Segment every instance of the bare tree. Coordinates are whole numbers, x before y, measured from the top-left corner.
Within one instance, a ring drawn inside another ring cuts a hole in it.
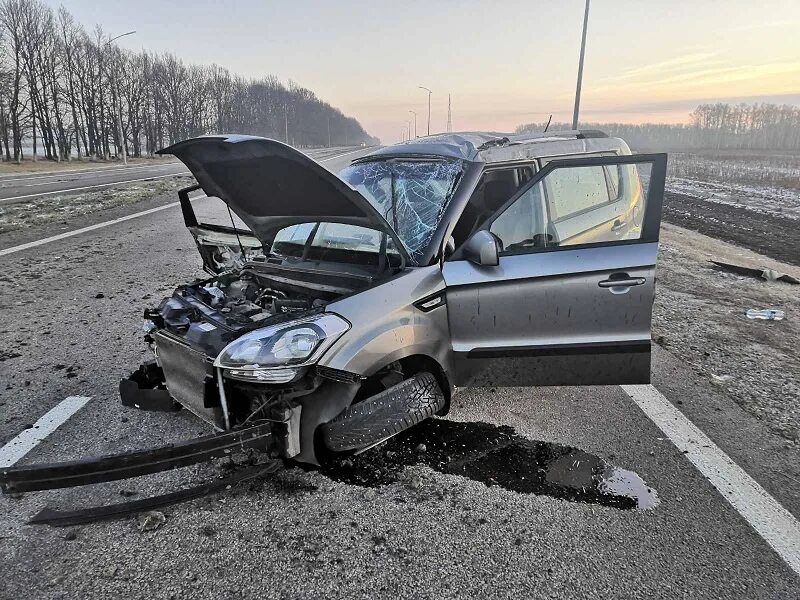
[[[132,155],[152,154],[163,145],[189,137],[213,132],[248,133],[281,139],[303,146],[374,141],[357,122],[316,97],[313,92],[291,81],[286,86],[269,74],[249,81],[222,68],[192,65],[171,54],[160,55],[126,52],[108,44],[108,37],[99,26],[89,36],[64,7],[55,12],[41,0],[0,0],[0,149],[6,160],[22,160],[24,143],[32,145],[34,159],[41,151],[47,159],[62,160],[78,157],[108,157],[130,150]]]

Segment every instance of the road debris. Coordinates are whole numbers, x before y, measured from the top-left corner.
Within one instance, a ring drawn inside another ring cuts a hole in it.
[[[59,527],[75,525],[116,518],[135,513],[150,514],[154,509],[200,497],[229,488],[238,483],[245,481],[276,471],[282,464],[278,461],[274,461],[265,465],[244,469],[224,478],[219,478],[201,485],[158,496],[127,502],[70,511],[57,511],[46,507],[28,521],[28,524],[46,524]]]
[[[163,512],[157,511],[150,511],[140,514],[137,518],[137,527],[140,532],[154,531],[166,522],[166,518]]]
[[[722,269],[736,274],[758,278],[768,281],[780,281],[795,285],[800,284],[800,280],[792,276],[772,269],[765,268],[752,268],[714,260],[709,261]]]
[[[745,313],[748,319],[767,320],[783,320],[785,317],[785,312],[778,309],[748,309]]]

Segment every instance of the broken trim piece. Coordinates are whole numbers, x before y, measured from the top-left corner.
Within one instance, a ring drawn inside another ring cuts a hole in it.
[[[235,451],[250,448],[266,450],[271,442],[271,423],[262,423],[248,428],[199,438],[159,448],[89,459],[20,467],[10,467],[0,471],[0,488],[4,494],[62,488],[117,480],[164,471],[226,456]]]
[[[134,501],[70,511],[59,511],[46,507],[30,519],[26,524],[45,524],[57,527],[77,525],[115,518],[158,508],[194,499],[225,489],[230,486],[276,471],[282,463],[277,461],[243,470],[224,478],[219,479],[197,486],[162,495]]]

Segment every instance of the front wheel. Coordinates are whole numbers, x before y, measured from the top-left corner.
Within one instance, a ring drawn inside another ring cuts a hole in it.
[[[412,377],[346,409],[331,421],[321,426],[322,441],[330,451],[341,452],[365,448],[378,443],[432,416],[443,409],[445,405],[445,398],[434,376],[427,372],[421,372]]]

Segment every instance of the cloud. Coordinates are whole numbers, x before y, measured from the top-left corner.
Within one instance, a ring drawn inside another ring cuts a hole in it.
[[[695,52],[666,60],[625,70],[620,74],[604,78],[601,81],[623,81],[627,80],[661,78],[666,74],[688,72],[702,68],[706,68],[720,65],[724,62],[716,58],[717,52]]]

